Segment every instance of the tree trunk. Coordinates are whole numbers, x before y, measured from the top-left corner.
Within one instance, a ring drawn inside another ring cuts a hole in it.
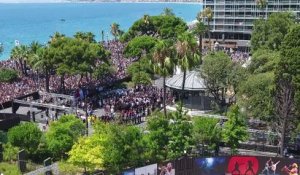
[[[62,74],[61,77],[61,90],[64,91],[65,89],[65,83],[64,82],[65,78],[65,74]]]
[[[181,101],[183,107],[184,93],[186,79],[186,70],[184,70],[183,73],[182,89],[181,90]]]
[[[87,71],[85,75],[86,77],[86,81],[88,84],[89,80],[88,73]]]
[[[26,60],[24,60],[23,68],[24,66],[23,71],[24,69],[24,75],[27,76],[28,76],[26,69],[27,70],[26,66],[27,68],[26,64],[27,66]]]
[[[46,69],[45,76],[46,90],[46,92],[49,92],[49,83],[50,79],[49,74],[49,70]]]
[[[200,56],[202,56],[202,35],[197,36],[199,37],[199,48]]]
[[[23,63],[21,59],[19,59],[19,62],[22,75],[24,75],[24,70]]]
[[[280,154],[282,157],[284,153],[285,143],[285,138],[287,131],[288,127],[288,123],[291,118],[291,115],[294,103],[294,98],[295,92],[294,88],[292,84],[292,78],[290,77],[280,77],[278,81],[277,80],[276,97],[276,107],[279,119],[281,133],[280,144]]]
[[[164,75],[163,80],[163,101],[164,113],[165,117],[167,117],[166,104],[166,84],[165,86],[166,82],[166,78]]]
[[[284,145],[285,141],[286,129],[287,121],[287,117],[285,117],[282,124],[281,133],[280,144],[281,142],[280,147],[280,154],[283,158],[284,155],[284,153],[285,143]]]
[[[80,74],[80,78],[78,82],[78,87],[80,85],[83,77],[83,74]]]
[[[211,39],[210,26],[209,19],[208,21],[208,29],[209,43],[209,49],[211,52]]]

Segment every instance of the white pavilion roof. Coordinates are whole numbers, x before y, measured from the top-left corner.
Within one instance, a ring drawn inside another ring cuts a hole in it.
[[[205,87],[204,81],[200,76],[198,72],[194,71],[189,71],[191,72],[187,72],[186,77],[185,85],[185,89],[183,90],[190,91],[201,91],[206,90],[206,85]],[[180,90],[182,89],[183,73],[175,75],[174,75],[170,78],[166,80],[166,86],[174,89],[178,89]]]

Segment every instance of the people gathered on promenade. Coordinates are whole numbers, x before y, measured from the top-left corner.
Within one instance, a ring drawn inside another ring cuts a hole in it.
[[[113,74],[104,77],[100,79],[90,78],[92,79],[87,80],[85,76],[75,75],[71,76],[66,74],[64,82],[66,90],[71,90],[65,92],[71,92],[77,89],[79,85],[87,86],[96,88],[97,87],[102,87],[108,85],[110,85],[127,77],[127,73],[126,72],[127,68],[132,62],[137,60],[134,58],[126,58],[123,53],[123,51],[126,45],[118,41],[113,40],[111,41],[103,42],[104,47],[110,52],[110,60],[115,70]],[[38,90],[45,90],[45,76],[41,74],[38,74],[28,66],[26,68],[27,75],[20,74],[18,80],[12,83],[0,83],[0,104],[12,100],[17,97],[32,93]],[[243,63],[248,60],[250,54],[246,52],[225,50],[223,50],[231,57],[233,61]],[[50,79],[50,92],[60,92],[60,85],[61,77],[55,74],[51,74]],[[17,61],[13,60],[0,61],[0,68],[8,68],[18,70],[20,66]],[[207,49],[203,49],[203,54],[207,54]],[[134,98],[136,101],[142,100]],[[122,102],[116,101],[114,103],[120,103]],[[129,99],[124,97],[125,101]],[[127,116],[128,112],[124,112]],[[158,92],[159,96],[162,94]]]
[[[65,83],[65,89],[74,90],[80,85],[87,85],[96,87],[114,83],[115,82],[123,79],[127,76],[126,71],[127,67],[135,60],[133,59],[124,57],[123,52],[125,45],[120,42],[116,41],[109,41],[104,43],[105,48],[111,52],[110,60],[115,70],[114,74],[105,77],[101,79],[97,80],[93,78],[91,80],[87,81],[86,77],[74,76],[70,76],[66,75],[64,83]],[[38,75],[36,71],[35,73],[30,67],[26,67],[28,74],[24,75],[20,74],[18,80],[12,83],[0,83],[0,104],[12,100],[17,97],[32,93],[38,90],[45,90],[45,77],[42,75]],[[60,88],[60,76],[56,75],[51,75],[50,80],[50,91],[54,92],[58,92]],[[0,68],[8,68],[18,70],[18,66],[17,61],[13,60],[8,60],[0,62]]]

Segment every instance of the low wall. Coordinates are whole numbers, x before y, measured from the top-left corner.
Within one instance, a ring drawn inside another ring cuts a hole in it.
[[[30,117],[29,117],[25,115],[18,114],[4,113],[0,113],[0,130],[5,131],[6,131],[11,128],[19,124],[21,120],[22,121],[30,121]]]

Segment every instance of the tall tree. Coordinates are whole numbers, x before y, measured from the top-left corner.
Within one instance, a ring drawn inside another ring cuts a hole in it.
[[[213,19],[213,12],[211,8],[210,7],[206,7],[208,8],[205,8],[202,12],[198,13],[198,15],[197,19],[205,19],[207,21],[208,29],[209,43],[209,47],[211,51],[211,40],[210,23]]]
[[[153,55],[154,71],[163,77],[163,100],[164,112],[165,116],[167,116],[166,103],[166,79],[167,76],[172,74],[174,69],[174,60],[171,59],[172,54],[172,50],[170,45],[165,41],[161,40],[160,39],[156,45],[155,44]]]
[[[299,98],[298,98],[300,83],[300,78],[299,74],[300,66],[300,25],[295,25],[297,26],[292,27],[288,34],[286,35],[284,40],[282,44],[281,53],[281,58],[275,72],[276,92],[276,109],[279,119],[279,125],[281,136],[281,155],[283,155],[283,151],[286,145],[286,135],[289,131],[288,129],[291,124],[290,122],[292,119],[294,114],[299,111]]]
[[[199,22],[197,22],[195,27],[193,28],[193,32],[198,38],[199,50],[201,56],[202,54],[202,45],[203,35],[206,33],[208,28],[205,25],[199,18],[198,21]]]
[[[0,55],[3,53],[4,49],[4,47],[2,43],[0,43]]]
[[[111,33],[115,38],[116,41],[117,39],[117,38],[121,36],[123,32],[120,28],[120,25],[117,23],[112,23],[110,27],[111,27]]]
[[[190,70],[198,65],[200,65],[200,57],[197,52],[197,43],[192,34],[186,32],[179,36],[175,46],[176,47],[177,55],[177,63],[183,73],[182,91],[182,95],[181,99],[183,102],[183,95],[185,87],[186,74],[188,70]]]
[[[228,104],[226,102],[226,93],[229,89],[231,92],[231,98],[235,98],[234,97],[238,89],[238,82],[242,81],[246,77],[244,77],[246,70],[239,65],[234,65],[231,60],[229,56],[225,53],[221,51],[215,52],[210,53],[204,57],[203,62],[200,68],[200,74],[204,81],[205,86],[213,97],[219,108],[220,112],[225,111]]]
[[[225,124],[222,135],[225,142],[226,143],[230,146],[231,150],[231,154],[235,154],[237,153],[237,149],[241,141],[246,141],[248,138],[248,133],[245,121],[243,117],[244,116],[241,116],[239,107],[236,105],[235,105],[231,107],[230,111],[227,116],[228,116],[228,120]]]
[[[262,73],[250,75],[245,81],[240,82],[240,90],[238,93],[238,104],[244,109],[244,113],[249,117],[259,118],[260,119],[264,121],[271,122],[275,122],[271,120],[274,119],[274,93],[273,93],[275,86],[274,73],[272,72],[265,72],[267,73]]]
[[[168,133],[169,137],[169,142],[167,148],[169,150],[168,154],[168,158],[170,159],[174,159],[182,156],[190,152],[192,143],[193,143],[192,134],[192,124],[189,117],[185,114],[187,113],[182,110],[182,104],[181,102],[177,108],[176,112],[170,113],[169,116],[170,122],[169,127],[170,129]]]
[[[146,150],[145,155],[151,163],[152,162],[158,162],[163,161],[167,159],[168,153],[167,147],[169,142],[169,137],[168,133],[170,129],[169,127],[170,121],[169,123],[169,118],[167,118],[160,112],[154,112],[156,113],[152,113],[150,117],[149,115],[149,120],[147,120],[146,133],[144,137],[144,139],[146,143]]]
[[[295,17],[292,13],[288,12],[283,12],[281,13],[273,13],[269,16],[267,20],[260,19],[255,21],[251,38],[251,47],[252,51],[255,51],[262,48],[266,48],[272,50],[279,50],[286,34],[287,34],[291,26],[295,24]]]
[[[49,128],[49,130],[46,134],[46,141],[48,148],[54,156],[58,158],[58,159],[63,157],[68,153],[66,152],[70,151],[73,145],[79,138],[81,136],[84,134],[85,128],[83,122],[79,119],[77,118],[73,115],[64,115],[66,116],[61,116],[61,118],[57,121],[52,122]]]
[[[32,41],[34,42],[31,42],[29,46],[30,54],[36,54],[38,50],[42,47],[44,46],[37,41]]]
[[[76,39],[84,40],[85,41],[91,43],[96,43],[95,36],[92,32],[76,32],[74,36]]]
[[[268,1],[266,0],[256,0],[256,3],[259,9],[264,10],[265,10],[265,19],[267,19],[267,14],[266,10],[268,3]]]
[[[171,16],[175,16],[175,15],[172,9],[170,8],[164,8],[162,15]]]
[[[14,127],[9,130],[7,135],[8,139],[8,142],[12,144],[13,146],[21,148],[26,150],[28,154],[32,155],[37,149],[40,143],[42,135],[43,134],[36,124],[28,122],[29,123],[24,123],[20,125]]]
[[[195,141],[196,145],[200,144],[205,145],[207,145],[210,150],[213,150],[217,152],[219,145],[221,141],[221,127],[219,123],[219,119],[199,116],[200,117],[195,117],[193,120],[193,138]]]
[[[18,62],[20,70],[22,73],[22,74],[26,75],[26,62],[28,61],[29,55],[29,51],[30,51],[28,46],[24,45],[19,45],[21,46],[16,46],[12,49],[11,54],[11,59],[16,60]]]
[[[143,15],[145,16],[134,22],[134,23],[124,35],[122,36],[121,41],[129,42],[131,40],[136,37],[143,36],[145,35],[161,39],[166,39],[174,41],[176,41],[178,35],[182,34],[183,32],[187,31],[188,27],[187,25],[182,19],[175,16],[163,15],[155,16]]]
[[[31,54],[29,61],[29,63],[32,67],[35,70],[40,73],[44,73],[45,77],[45,89],[48,93],[50,89],[50,71],[53,70],[53,58],[55,54],[55,51],[52,49],[48,47],[42,47],[37,50],[35,54]]]
[[[93,136],[79,138],[79,139],[72,147],[72,148],[68,153],[69,157],[68,162],[72,163],[74,165],[85,168],[84,169],[85,174],[88,170],[92,171],[96,169],[103,169],[103,163],[102,153],[103,153],[105,149],[102,145],[103,142],[105,138],[101,137],[97,135],[91,135]]]
[[[60,32],[55,32],[51,37],[50,35],[50,39],[48,43],[50,44],[50,43],[55,41],[60,38],[64,38],[65,36],[65,34],[61,34]]]

